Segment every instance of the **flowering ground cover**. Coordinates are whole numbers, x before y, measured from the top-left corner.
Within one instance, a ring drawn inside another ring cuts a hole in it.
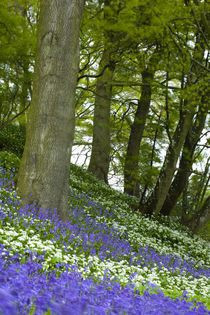
[[[42,212],[29,205],[21,206],[20,201],[12,185],[12,178],[1,168],[0,190],[0,313],[5,314],[160,314],[210,314],[209,295],[209,244],[197,236],[193,236],[187,229],[183,227],[175,220],[162,218],[158,221],[145,218],[138,213],[130,209],[129,205],[138,201],[122,194],[97,181],[94,177],[77,167],[72,165],[71,176],[71,185],[69,193],[69,222],[65,223],[60,221],[54,212]]]

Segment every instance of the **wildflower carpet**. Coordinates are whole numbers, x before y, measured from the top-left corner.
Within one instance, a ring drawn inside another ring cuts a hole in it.
[[[159,218],[159,221],[142,217],[139,213],[132,211],[129,205],[139,201],[108,187],[80,168],[72,165],[71,170],[71,185],[69,191],[69,221],[65,223],[59,220],[54,211],[43,212],[29,205],[21,206],[12,182],[12,175],[1,168],[0,173],[0,313],[5,315],[18,314],[151,314],[210,314],[208,282],[209,278],[209,244],[197,236],[194,236],[174,219]]]

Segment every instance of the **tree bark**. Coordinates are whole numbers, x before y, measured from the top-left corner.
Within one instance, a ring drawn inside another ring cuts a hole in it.
[[[140,100],[138,101],[138,105],[133,124],[132,125],[127,148],[125,161],[124,168],[124,193],[135,196],[139,196],[138,178],[139,170],[138,166],[139,158],[139,151],[145,125],[146,121],[147,115],[149,111],[151,99],[151,86],[154,76],[154,72],[144,71],[142,74],[142,91]]]
[[[151,215],[154,213],[154,215],[158,215],[165,201],[176,167],[177,162],[180,155],[180,152],[184,143],[187,134],[191,126],[195,108],[192,104],[189,109],[186,110],[184,115],[182,115],[173,136],[172,141],[169,145],[164,162],[162,169],[161,169],[159,177],[155,187],[150,197],[147,202],[146,207],[144,210],[146,214]]]
[[[99,66],[99,73],[104,72],[97,80],[96,87],[96,94],[94,108],[93,134],[92,147],[90,162],[88,167],[88,171],[94,174],[98,179],[108,183],[108,175],[110,160],[110,149],[111,151],[110,142],[110,107],[112,95],[112,86],[111,84],[115,69],[114,55],[116,43],[116,36],[113,32],[105,31],[105,41],[106,41],[101,60]],[[105,7],[111,6],[110,0],[105,0]],[[109,14],[105,11],[104,15],[104,19],[109,20]]]
[[[111,82],[113,77],[115,66],[113,62],[111,62],[111,47],[104,49],[99,69],[103,70],[105,66],[106,68],[101,77],[98,78],[96,85],[96,93],[94,109],[93,134],[92,149],[90,161],[88,171],[94,174],[98,179],[102,180],[106,183],[108,183],[108,175],[110,159],[110,108],[112,93],[112,87],[109,83]]]
[[[153,213],[156,217],[160,213],[168,194],[169,189],[176,169],[176,165],[186,138],[188,133],[192,126],[193,117],[196,109],[196,104],[200,101],[200,97],[201,91],[195,89],[197,88],[196,83],[199,86],[200,79],[204,77],[204,73],[200,65],[203,61],[205,48],[204,47],[202,38],[199,32],[196,37],[196,41],[194,50],[193,55],[193,59],[190,66],[187,77],[186,90],[187,94],[184,98],[184,105],[180,112],[180,119],[177,125],[176,129],[168,147],[165,158],[164,163],[160,172],[158,180],[154,189],[146,204],[142,205],[140,204],[139,206],[143,213],[151,216]],[[195,90],[192,94],[192,86]]]
[[[160,214],[165,215],[170,215],[178,200],[180,196],[186,187],[190,176],[193,162],[193,157],[196,146],[201,134],[204,127],[208,108],[202,104],[199,109],[195,122],[192,128],[188,133],[183,147],[181,161],[180,159],[179,167],[178,171],[171,185],[169,190],[165,201],[161,209]]]
[[[146,121],[147,116],[149,111],[151,101],[152,89],[152,83],[154,79],[156,63],[158,62],[158,58],[159,54],[155,51],[150,59],[149,63],[145,70],[142,73],[142,89],[141,96],[138,102],[138,105],[133,124],[132,123],[126,154],[124,168],[124,193],[138,197],[139,195],[138,179],[139,169],[138,165],[139,161],[139,151],[142,138]]]
[[[43,209],[56,209],[62,220],[67,220],[70,161],[70,157],[74,128],[75,95],[75,91],[78,72],[79,52],[79,28],[84,4],[84,0],[42,0],[40,10],[40,19],[39,23],[34,85],[32,99],[29,114],[29,121],[27,127],[26,138],[26,142],[18,176],[17,190],[20,196],[26,198],[30,202]]]

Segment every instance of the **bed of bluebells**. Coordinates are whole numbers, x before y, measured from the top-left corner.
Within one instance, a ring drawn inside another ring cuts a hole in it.
[[[59,220],[55,212],[42,212],[29,205],[21,206],[12,182],[12,175],[0,167],[0,314],[8,315],[17,314],[66,314],[70,315],[85,314],[198,314],[210,314],[209,295],[209,243],[192,234],[174,219],[164,219],[154,220],[143,217],[137,212],[132,210],[129,205],[139,202],[134,198],[128,197],[98,181],[92,176],[76,166],[72,165],[71,170],[71,184],[69,192],[69,222],[64,223]]]

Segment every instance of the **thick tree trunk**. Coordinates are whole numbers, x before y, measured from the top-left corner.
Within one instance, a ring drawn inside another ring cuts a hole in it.
[[[88,171],[94,174],[98,179],[102,180],[106,183],[108,183],[108,175],[110,159],[110,106],[112,94],[112,86],[109,84],[112,80],[115,67],[114,63],[111,63],[110,57],[111,51],[108,47],[108,49],[104,49],[99,69],[103,70],[105,66],[106,68],[102,76],[98,78],[96,86],[96,94],[94,112],[93,138],[91,156]]]
[[[183,116],[180,119],[171,142],[169,145],[166,155],[165,160],[155,187],[148,201],[147,202],[146,206],[143,210],[143,212],[149,215],[153,214],[158,215],[164,203],[169,190],[174,173],[176,169],[176,165],[183,145],[187,134],[191,126],[195,108],[192,104],[185,112]],[[140,207],[141,209],[141,204]]]
[[[146,121],[147,116],[149,111],[151,101],[152,89],[152,83],[154,79],[155,71],[160,55],[156,50],[151,57],[148,65],[142,73],[142,90],[140,99],[138,102],[138,107],[135,116],[134,121],[132,125],[127,148],[124,167],[124,193],[135,196],[139,196],[138,178],[139,170],[138,166],[139,158],[139,151],[142,138]]]
[[[104,48],[99,67],[99,73],[103,73],[98,79],[96,85],[96,93],[94,111],[93,132],[92,151],[88,171],[94,174],[99,179],[108,184],[108,174],[110,162],[110,153],[111,149],[110,138],[110,108],[112,96],[112,81],[116,65],[116,54],[118,50],[122,35],[118,32],[107,30],[107,26],[105,26],[104,34]],[[105,25],[112,25],[116,23],[120,10],[120,5],[114,1],[108,0],[104,0],[104,19]]]
[[[115,63],[113,59],[114,48],[116,40],[112,34],[107,33],[107,39],[108,43],[105,46],[100,63],[99,68],[99,72],[103,74],[98,78],[96,85],[96,93],[94,109],[93,134],[92,149],[90,161],[88,171],[92,173],[99,179],[108,184],[108,175],[110,160],[110,107],[112,95],[112,86],[111,84],[115,68]]]
[[[28,199],[37,206],[43,208],[57,209],[58,213],[62,219],[66,220],[68,216],[67,212],[68,200],[71,141],[74,130],[74,123],[75,91],[78,71],[79,51],[78,43],[79,41],[79,28],[84,4],[84,0],[60,0],[59,3],[55,0],[43,0],[41,2],[36,61],[34,86],[31,104],[29,114],[29,121],[27,127],[26,142],[19,172],[17,186],[19,195]]]
[[[180,196],[184,190],[187,185],[189,177],[190,176],[193,162],[193,157],[196,146],[201,134],[204,127],[207,113],[207,106],[204,107],[202,103],[199,109],[195,122],[192,128],[188,133],[186,138],[182,152],[182,156],[179,164],[179,168],[177,173],[171,185],[169,190],[165,201],[161,209],[160,214],[165,215],[170,215],[178,200]]]

